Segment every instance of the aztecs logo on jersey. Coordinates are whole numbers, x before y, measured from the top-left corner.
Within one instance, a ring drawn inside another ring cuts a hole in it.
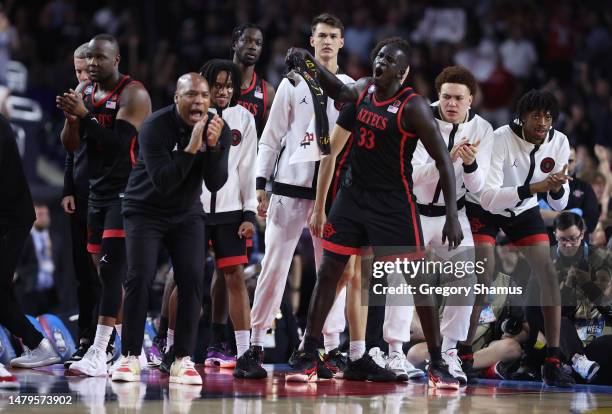
[[[541,161],[540,168],[542,172],[546,173],[550,173],[553,169],[555,165],[555,161],[554,159],[550,157],[546,157]]]
[[[231,131],[232,135],[232,141],[231,145],[234,146],[235,146],[239,145],[242,139],[242,135],[240,131],[235,129],[234,129]]]

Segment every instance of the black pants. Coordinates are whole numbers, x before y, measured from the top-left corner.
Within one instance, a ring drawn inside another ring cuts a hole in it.
[[[41,334],[37,331],[27,319],[17,301],[14,289],[13,282],[14,273],[24,245],[27,238],[30,232],[30,226],[24,226],[7,229],[0,229],[0,323],[4,326],[14,335],[21,338],[23,343],[31,349],[35,349],[43,338]]]
[[[169,252],[173,267],[175,280],[178,291],[178,301],[176,318],[174,350],[177,357],[190,356],[194,354],[197,331],[202,299],[205,258],[205,228],[203,216],[195,215],[178,218],[158,216],[131,215],[124,218],[126,241],[128,270],[125,288],[122,351],[123,355],[139,355],[142,347],[145,320],[149,297],[149,289],[156,272],[157,254],[162,243]]]
[[[74,213],[70,215],[70,223],[72,242],[72,252],[73,262],[77,284],[77,295],[79,310],[78,329],[79,327],[79,338],[83,338],[87,339],[92,343],[94,339],[97,325],[98,311],[101,293],[101,283],[91,256],[87,251],[87,198],[75,197],[75,209]]]

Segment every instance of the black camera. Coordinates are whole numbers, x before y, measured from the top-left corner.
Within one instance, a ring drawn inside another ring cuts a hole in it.
[[[505,333],[512,336],[516,335],[520,333],[522,329],[522,321],[519,319],[512,317],[511,317],[504,320],[501,325],[501,330]]]

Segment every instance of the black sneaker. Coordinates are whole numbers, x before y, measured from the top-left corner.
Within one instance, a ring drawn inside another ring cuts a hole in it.
[[[69,359],[64,362],[64,366],[67,370],[68,369],[72,363],[80,361],[83,357],[91,345],[88,341],[80,341],[79,346],[75,352]]]
[[[319,380],[329,380],[333,378],[334,378],[334,373],[332,369],[323,358],[319,353],[319,357],[317,363],[317,376]]]
[[[237,378],[256,379],[262,379],[267,377],[267,372],[262,366],[262,348],[259,346],[251,346],[242,356],[237,359],[236,366],[234,370],[233,376]]]
[[[465,373],[467,378],[467,382],[470,383],[474,381],[478,377],[478,372],[474,369],[473,364],[474,360],[473,359],[473,354],[467,354],[465,355],[459,355],[463,372]]]
[[[557,387],[570,388],[574,386],[575,382],[571,375],[565,372],[562,367],[559,359],[551,357],[547,357],[544,362],[541,369],[542,377],[543,382],[547,385]]]
[[[175,360],[175,354],[173,344],[164,354],[159,369],[162,373],[170,374],[170,369],[172,364]]]
[[[323,358],[326,366],[332,371],[334,378],[342,378],[344,370],[347,368],[348,362],[347,357],[342,354],[337,348],[336,348],[327,353]]]
[[[289,363],[291,370],[285,374],[285,380],[288,382],[316,382],[318,379],[318,375],[317,370],[320,357],[318,354],[312,354],[297,350],[292,355],[289,361]]]
[[[441,389],[448,389],[457,390],[460,388],[460,384],[458,380],[449,373],[448,367],[444,361],[440,360],[441,361],[434,361],[430,362],[428,369],[428,382],[429,386],[434,388]]]
[[[523,359],[520,364],[517,370],[509,376],[511,380],[518,381],[530,381],[541,382],[542,378],[538,369],[538,367],[533,365],[530,361]]]
[[[378,365],[367,352],[361,358],[355,361],[348,360],[347,368],[345,370],[342,377],[346,380],[361,381],[386,382],[392,382],[396,381],[396,375],[391,371]]]

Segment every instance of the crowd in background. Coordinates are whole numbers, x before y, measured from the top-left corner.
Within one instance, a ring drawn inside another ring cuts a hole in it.
[[[190,0],[168,2],[143,0],[127,2],[110,0],[91,3],[74,0],[4,1],[0,15],[0,84],[11,89],[13,97],[27,97],[41,108],[40,126],[25,137],[24,160],[35,198],[42,199],[51,209],[50,237],[34,236],[52,245],[68,238],[66,219],[59,209],[61,185],[51,179],[53,170],[63,170],[65,152],[58,140],[64,117],[55,107],[55,95],[74,87],[73,50],[96,33],[106,32],[118,37],[121,49],[121,71],[142,82],[150,93],[154,111],[172,101],[177,75],[196,70],[212,57],[231,58],[231,27],[246,21],[255,22],[264,29],[264,49],[256,71],[276,87],[286,71],[284,57],[289,46],[307,46],[311,17],[323,10],[336,14],[345,24],[345,44],[339,59],[341,69],[355,79],[371,73],[369,51],[378,40],[391,36],[402,36],[412,43],[410,80],[420,94],[436,100],[433,80],[444,67],[460,63],[474,73],[480,88],[472,108],[497,127],[511,120],[517,99],[529,89],[543,87],[554,92],[562,108],[556,128],[566,133],[576,150],[574,173],[593,187],[599,203],[598,223],[590,236],[593,244],[606,247],[612,232],[612,212],[610,208],[612,136],[612,9],[606,1],[530,1],[526,0],[428,1],[355,0],[348,2],[333,0],[308,2],[271,0],[246,1]],[[288,299],[294,312],[303,317],[314,280],[314,268],[309,241],[299,244],[289,280]],[[71,286],[70,254],[49,246],[56,282],[42,282],[42,289],[47,291],[53,287],[62,291],[39,299],[57,311],[68,311],[75,303]],[[23,275],[21,283],[35,290],[37,284]],[[13,119],[21,116],[17,105],[13,105]],[[28,271],[26,259],[19,272],[25,275]],[[157,288],[164,284],[161,276]],[[25,287],[23,295],[31,295]],[[258,241],[263,252],[263,240]]]

